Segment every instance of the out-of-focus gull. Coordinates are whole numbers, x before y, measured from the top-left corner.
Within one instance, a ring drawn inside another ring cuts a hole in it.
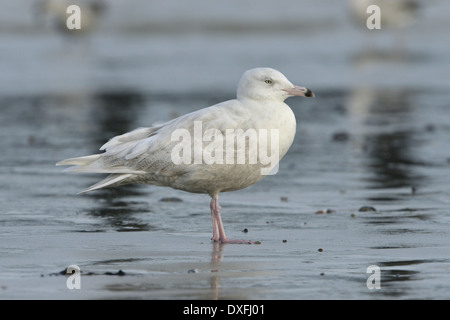
[[[403,28],[408,26],[416,20],[420,6],[416,0],[349,0],[348,2],[351,11],[355,19],[364,26],[366,26],[366,22],[370,14],[367,13],[367,8],[372,5],[376,5],[380,8],[381,16],[381,28]]]
[[[74,165],[66,171],[76,172],[109,173],[108,177],[83,191],[86,192],[106,187],[113,187],[133,183],[141,183],[169,187],[189,192],[209,194],[211,198],[210,207],[213,224],[213,235],[212,240],[223,243],[255,243],[247,240],[234,240],[227,238],[223,227],[218,199],[219,193],[245,188],[256,183],[278,166],[278,162],[286,153],[293,142],[296,131],[296,119],[290,107],[283,102],[286,98],[294,96],[314,97],[312,91],[304,87],[294,85],[280,72],[271,68],[255,68],[245,72],[238,85],[236,99],[226,101],[185,115],[154,127],[142,128],[114,137],[101,147],[104,153],[69,159],[57,163],[57,165]]]
[[[50,22],[55,29],[64,34],[72,35],[75,34],[86,34],[93,31],[98,25],[99,18],[104,12],[106,8],[106,3],[102,0],[97,0],[79,1],[71,2],[67,0],[43,0],[36,2],[36,13],[39,19],[44,19]],[[67,21],[70,15],[67,11],[69,6],[73,4],[77,5],[80,9],[80,21],[81,19],[80,29],[69,29],[67,26]]]
[[[370,53],[367,57],[372,58],[376,57],[387,58],[404,58],[406,46],[406,42],[404,34],[406,28],[413,24],[418,18],[421,7],[416,0],[348,0],[348,4],[349,10],[353,19],[362,30],[367,30],[367,20],[371,15],[373,11],[367,12],[368,7],[372,5],[377,5],[380,9],[380,31],[389,30],[393,32],[395,40],[394,52],[390,52],[386,57],[386,52],[383,53],[375,51],[372,41],[364,46],[370,51],[365,54]]]

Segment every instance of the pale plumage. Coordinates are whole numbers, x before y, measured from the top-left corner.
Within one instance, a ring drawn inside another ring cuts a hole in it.
[[[295,138],[296,122],[293,112],[283,101],[290,96],[314,96],[309,89],[296,86],[289,82],[283,74],[271,68],[257,68],[246,72],[239,83],[237,93],[237,99],[226,101],[213,106],[190,113],[155,127],[138,129],[113,138],[101,147],[104,153],[60,161],[57,165],[74,165],[66,171],[77,172],[111,173],[107,178],[83,191],[84,192],[131,183],[144,183],[153,185],[164,186],[195,193],[208,193],[211,197],[211,211],[213,219],[213,240],[223,242],[243,242],[228,239],[223,229],[217,197],[220,192],[242,189],[257,182],[265,176],[260,170],[268,165],[259,160],[255,163],[251,163],[251,150],[247,148],[251,138],[240,140],[233,140],[233,147],[226,150],[226,143],[216,139],[227,137],[228,130],[248,132],[261,132],[277,130],[279,139],[269,143],[267,148],[274,146],[279,156],[274,166],[286,153]],[[174,161],[173,152],[179,147],[181,139],[173,136],[178,132],[188,134],[187,147],[192,151],[181,164]],[[196,157],[203,157],[214,141],[216,142],[214,152],[214,163],[209,163],[204,159],[199,163]],[[247,147],[244,163],[237,163],[238,153]],[[234,153],[228,159],[229,154],[230,150]],[[208,140],[208,132],[212,134]]]

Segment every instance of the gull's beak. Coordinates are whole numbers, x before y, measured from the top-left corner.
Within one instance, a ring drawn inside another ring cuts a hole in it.
[[[296,96],[311,97],[315,97],[314,93],[309,89],[305,87],[297,86],[292,87],[294,88],[286,89],[282,89],[285,91],[291,96]]]

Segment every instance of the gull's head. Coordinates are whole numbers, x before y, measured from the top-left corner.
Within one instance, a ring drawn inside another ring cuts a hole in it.
[[[314,97],[313,92],[307,88],[300,86],[293,85],[281,72],[271,68],[256,68],[246,71],[243,75],[238,85],[237,94],[237,98],[240,100],[244,99],[261,100],[265,100],[284,101],[286,98],[294,96]]]

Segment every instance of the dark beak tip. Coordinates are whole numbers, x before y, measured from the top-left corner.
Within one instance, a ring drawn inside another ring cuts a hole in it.
[[[306,93],[305,91],[305,95],[306,97],[310,97],[314,98],[315,96],[313,92],[309,89],[307,89]]]

